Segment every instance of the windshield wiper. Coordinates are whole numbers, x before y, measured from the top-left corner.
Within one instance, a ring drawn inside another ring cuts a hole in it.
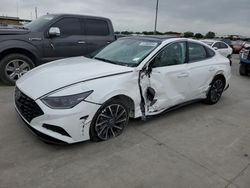
[[[95,59],[110,63],[118,65],[130,67],[134,67],[138,65],[124,62],[112,61],[104,58],[94,57],[92,58]]]

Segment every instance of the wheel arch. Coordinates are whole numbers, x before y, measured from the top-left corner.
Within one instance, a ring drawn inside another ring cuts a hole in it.
[[[130,97],[126,95],[122,94],[118,94],[120,95],[116,95],[107,100],[107,101],[104,103],[109,102],[113,100],[118,100],[124,103],[128,108],[130,117],[134,117],[135,115],[135,104],[134,100]]]
[[[222,79],[224,83],[224,87],[226,87],[226,79],[223,73],[224,72],[219,72],[214,76],[212,81],[216,78],[218,77]],[[211,83],[212,83],[212,82],[211,81]]]
[[[23,48],[11,48],[3,50],[0,54],[1,59],[0,60],[1,60],[8,55],[13,54],[20,54],[25,55],[31,59],[34,63],[34,66],[38,65],[38,59],[36,55],[28,50]]]

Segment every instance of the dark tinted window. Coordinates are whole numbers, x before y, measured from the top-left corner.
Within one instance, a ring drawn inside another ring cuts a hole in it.
[[[79,19],[75,18],[64,18],[60,20],[51,27],[58,27],[60,29],[61,35],[62,36],[79,35],[81,35],[81,27]]]
[[[154,60],[153,68],[154,67],[159,67],[175,65],[184,64],[186,61],[186,42],[178,42],[173,44],[172,44],[166,47],[163,51],[158,54]]]
[[[217,48],[220,49],[220,45],[219,42],[217,42],[212,46]]]
[[[224,49],[229,47],[225,44],[221,42],[220,43],[220,48],[223,49]]]
[[[109,30],[107,22],[102,20],[91,19],[87,19],[85,22],[85,31],[86,35],[103,36],[109,35]]]
[[[196,43],[189,43],[189,61],[191,62],[195,61],[199,61],[207,58],[207,54],[204,46]]]

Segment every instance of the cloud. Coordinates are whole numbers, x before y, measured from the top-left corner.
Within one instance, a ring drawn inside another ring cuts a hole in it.
[[[208,31],[214,31],[218,34],[238,34],[250,36],[249,17],[250,19],[250,5],[249,0],[211,0],[207,1],[203,0],[159,0],[159,9],[158,30],[161,31],[180,31],[178,32],[191,31],[205,33]],[[113,22],[115,30],[126,30],[135,31],[154,30],[154,24],[156,0],[75,0],[19,0],[13,1],[5,0],[1,0],[0,14],[11,16],[17,16],[17,1],[19,6],[19,17],[31,19],[31,12],[34,19],[34,8],[38,6],[38,12],[39,16],[48,13],[69,13],[102,16],[110,18]]]

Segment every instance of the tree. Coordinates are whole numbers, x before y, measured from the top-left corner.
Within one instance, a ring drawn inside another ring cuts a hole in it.
[[[129,35],[133,34],[133,32],[127,31],[121,31],[121,34],[125,35]]]
[[[197,33],[193,36],[197,39],[202,39],[204,37],[201,33]]]
[[[142,34],[147,35],[153,35],[155,33],[152,31],[143,31]]]
[[[166,35],[181,35],[181,33],[176,32],[172,31],[168,31],[163,33]]]
[[[192,32],[185,32],[184,35],[185,38],[190,38],[194,37],[194,33]]]
[[[210,31],[204,36],[209,39],[213,39],[215,37],[215,33]]]

